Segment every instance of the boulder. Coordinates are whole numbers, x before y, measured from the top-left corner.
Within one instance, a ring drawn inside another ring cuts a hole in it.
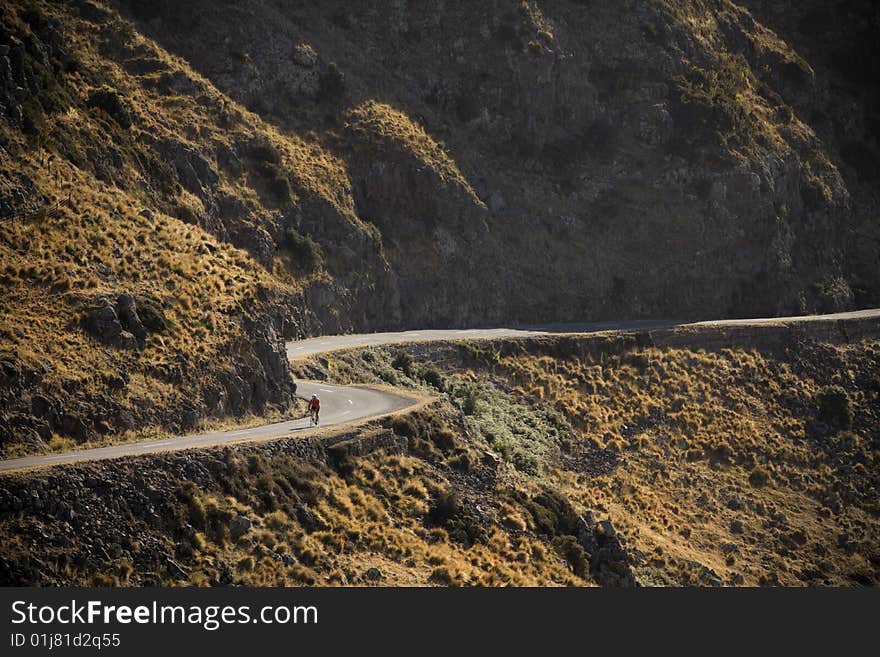
[[[83,419],[77,415],[70,413],[65,413],[61,419],[61,432],[65,435],[70,436],[81,443],[86,441],[89,437],[89,428]]]
[[[139,317],[137,305],[132,295],[125,293],[120,295],[115,304],[105,297],[99,297],[95,306],[87,312],[86,321],[86,328],[88,332],[104,344],[120,348],[134,350],[143,348],[148,334],[144,324]],[[164,327],[164,317],[156,324]]]
[[[590,558],[598,549],[598,542],[595,535],[596,525],[592,512],[588,511],[578,521],[577,538],[579,543]]]
[[[317,62],[318,56],[313,47],[308,44],[303,43],[294,47],[292,53],[292,58],[295,64],[302,67],[309,68],[314,67]]]
[[[34,394],[31,399],[31,413],[38,418],[42,418],[52,429],[59,423],[59,404],[51,398],[41,394]]]
[[[140,345],[137,338],[131,333],[128,331],[123,330],[117,337],[113,344],[117,347],[128,350],[135,350],[139,349]]]
[[[631,567],[631,558],[624,546],[623,541],[610,520],[596,521],[592,513],[588,510],[578,521],[578,542],[589,557],[591,577],[601,586],[624,587],[638,586]]]
[[[252,524],[251,520],[245,516],[237,515],[231,522],[229,527],[230,535],[234,542],[243,536],[251,530]]]
[[[139,345],[143,346],[147,337],[147,331],[138,314],[137,306],[134,297],[130,294],[124,293],[118,297],[116,305],[116,313],[122,327],[134,336],[137,340]]]
[[[97,306],[88,311],[87,320],[87,327],[90,332],[103,343],[108,344],[114,343],[123,330],[115,308],[106,297],[102,297],[98,299]]]
[[[180,142],[170,140],[162,144],[162,150],[173,169],[180,184],[188,191],[200,197],[205,198],[208,190],[214,188],[219,180],[219,175],[209,161],[193,148]]]

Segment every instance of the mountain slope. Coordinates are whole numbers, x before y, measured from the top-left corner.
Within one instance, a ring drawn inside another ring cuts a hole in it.
[[[786,12],[760,2],[579,2],[401,3],[119,2],[13,0],[3,5],[0,38],[0,187],[2,439],[4,455],[151,427],[180,432],[208,418],[287,410],[292,398],[282,341],[295,335],[402,327],[647,317],[721,317],[845,309],[878,301],[877,152],[876,82],[869,59],[855,72],[804,39],[811,21],[830,20],[836,35],[877,23],[870,4],[823,19],[817,1]]]
[[[399,291],[399,308],[384,324],[432,325],[509,320],[615,318],[622,316],[751,316],[849,308],[856,287],[862,304],[876,299],[876,220],[853,254],[851,232],[877,211],[876,186],[862,174],[877,162],[876,109],[864,96],[876,92],[876,80],[865,75],[864,90],[841,89],[842,72],[827,66],[820,48],[807,60],[774,30],[800,24],[795,11],[764,25],[743,5],[728,1],[690,2],[452,2],[430,7],[405,3],[235,3],[210,12],[207,5],[121,1],[114,3],[168,49],[181,55],[233,98],[289,131],[309,134],[345,162],[357,213],[379,227]],[[330,97],[309,81],[325,79],[331,69],[344,72],[344,81]],[[432,148],[406,137],[426,132],[430,142],[444,142],[448,157],[424,157]],[[840,35],[853,30],[848,18],[828,17]],[[449,183],[443,168],[450,159],[464,179]],[[849,127],[844,139],[825,128],[828,121]],[[845,146],[854,140],[864,145],[856,161]],[[823,3],[801,3],[816,12]]]

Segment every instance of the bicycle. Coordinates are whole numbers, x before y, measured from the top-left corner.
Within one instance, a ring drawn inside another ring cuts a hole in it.
[[[318,417],[319,413],[318,409],[310,408],[309,410],[310,422],[310,426],[318,426]]]

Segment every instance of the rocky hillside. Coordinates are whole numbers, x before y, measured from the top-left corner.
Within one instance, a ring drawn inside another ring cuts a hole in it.
[[[644,585],[876,585],[880,576],[880,358],[877,322],[851,322],[838,326],[707,328],[585,338],[572,337],[379,350],[352,350],[331,355],[302,369],[311,376],[412,387],[437,394],[457,409],[467,443],[500,464],[492,501],[502,506],[501,523],[548,540],[576,572],[579,553],[560,544],[567,532],[583,548],[595,581],[604,585],[624,585],[631,580],[595,579],[596,562],[604,559],[589,535],[544,524],[530,509],[511,509],[498,502],[507,486],[536,496],[553,490],[583,519],[610,519],[625,548],[625,564],[637,582]],[[452,467],[480,469],[477,459],[462,465],[460,456]]]
[[[664,0],[637,2],[518,1],[419,3],[231,3],[218,12],[211,3],[119,1],[115,5],[143,32],[186,60],[225,93],[274,124],[338,158],[350,187],[337,190],[349,199],[358,217],[379,229],[391,295],[372,302],[382,305],[379,326],[646,316],[733,316],[830,310],[877,300],[877,59],[871,44],[880,20],[871,2],[846,3],[842,12],[824,2],[805,2],[785,11],[778,3]],[[808,41],[821,24],[821,41]]]
[[[782,327],[680,331],[351,350],[302,364],[306,374],[419,389],[438,398],[416,412],[379,421],[340,435],[156,455],[10,475],[0,478],[0,584],[202,585],[703,585],[876,585],[880,579],[880,405],[880,346],[876,322],[807,330]]]
[[[835,310],[878,303],[878,207],[877,9],[870,2],[781,4],[751,0],[596,2],[565,0],[420,3],[91,1],[9,0],[0,14],[0,448],[5,456],[154,426],[180,432],[208,418],[288,409],[292,398],[281,341],[294,335],[380,328],[646,317],[716,317]]]

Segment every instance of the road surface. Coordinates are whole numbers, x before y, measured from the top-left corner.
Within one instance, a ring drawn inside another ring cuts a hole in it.
[[[407,408],[416,404],[419,400],[411,396],[399,395],[389,391],[357,386],[333,386],[318,382],[298,382],[297,394],[309,399],[315,393],[321,401],[320,426],[316,429],[312,428],[307,417],[253,427],[182,436],[165,439],[121,444],[97,448],[76,450],[54,455],[39,455],[0,461],[0,472],[148,454],[195,448],[220,446],[234,443],[265,441],[287,436],[307,435],[325,426],[336,425],[380,416]]]
[[[364,334],[351,334],[317,337],[287,343],[288,358],[292,360],[347,348],[423,342],[483,339],[520,338],[564,333],[569,334],[591,333],[608,330],[647,330],[673,326],[676,322],[666,321],[647,320],[621,323],[558,324],[516,328],[456,329],[436,329]]]
[[[834,321],[850,319],[880,319],[880,308],[836,314],[773,318],[720,320],[684,324],[671,321],[637,321],[620,323],[561,324],[516,328],[425,330],[390,333],[362,334],[320,337],[287,343],[287,352],[290,360],[341,349],[365,346],[448,340],[510,338],[560,334],[579,334],[613,330],[649,330],[674,326],[728,326],[800,323],[812,321]],[[316,430],[309,427],[307,417],[293,420],[254,427],[183,436],[161,440],[116,445],[92,449],[76,450],[60,454],[32,456],[0,462],[0,472],[171,451],[236,443],[266,441],[286,436],[305,435]],[[322,402],[322,427],[372,418],[408,408],[418,403],[418,399],[389,391],[356,386],[334,386],[322,383],[299,382],[298,394],[307,398],[316,391]]]
[[[653,330],[678,326],[727,326],[798,323],[817,321],[834,321],[852,319],[880,318],[880,308],[835,314],[745,319],[713,320],[686,323],[669,320],[641,320],[625,322],[610,322],[579,324],[554,324],[513,328],[467,329],[437,329],[365,334],[352,334],[316,337],[287,343],[288,358],[292,360],[347,348],[399,344],[414,342],[534,337],[555,334],[584,334],[614,330]]]

